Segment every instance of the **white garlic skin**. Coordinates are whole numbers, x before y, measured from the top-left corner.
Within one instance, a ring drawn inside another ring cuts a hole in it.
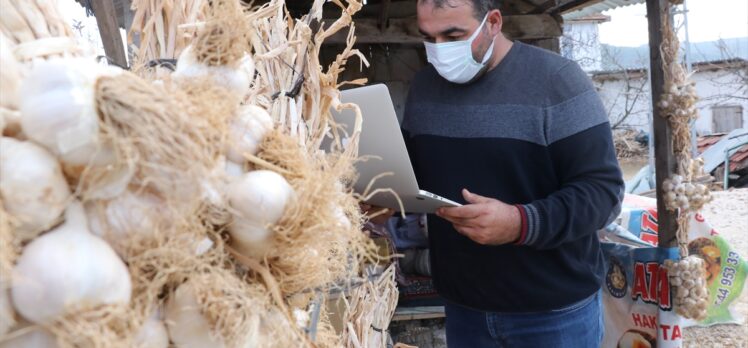
[[[32,142],[22,141],[3,136],[0,140],[0,195],[3,205],[7,212],[17,220],[18,224],[13,231],[16,237],[23,241],[32,239],[56,222],[60,218],[71,195],[70,190],[57,160],[45,149]]]
[[[74,165],[105,165],[114,163],[115,159],[114,151],[110,146],[101,143],[99,132],[99,117],[95,101],[95,86],[98,79],[104,76],[113,76],[120,73],[119,69],[102,66],[87,59],[56,59],[40,62],[32,69],[22,83],[20,97],[21,124],[23,131],[29,138],[45,147],[67,164]]]

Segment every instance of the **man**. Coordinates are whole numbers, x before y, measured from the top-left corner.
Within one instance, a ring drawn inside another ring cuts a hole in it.
[[[599,347],[603,330],[599,291],[604,271],[604,261],[596,232],[618,215],[623,186],[606,113],[587,75],[573,62],[552,53],[505,38],[501,32],[503,21],[497,0],[417,0],[418,25],[424,37],[429,66],[418,73],[412,83],[404,116],[403,131],[421,188],[466,204],[455,208],[442,208],[429,219],[429,238],[434,284],[446,301],[447,339],[449,347]]]

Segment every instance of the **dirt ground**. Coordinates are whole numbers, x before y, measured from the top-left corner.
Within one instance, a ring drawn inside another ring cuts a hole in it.
[[[707,222],[711,224],[738,252],[743,259],[748,259],[748,189],[736,189],[722,192],[714,192],[715,199],[704,209],[703,214]],[[684,347],[694,348],[709,347],[733,347],[748,348],[748,322],[740,325],[716,325],[711,327],[701,328],[694,327],[686,329],[684,335]],[[738,301],[737,310],[744,318],[748,320],[748,289],[744,289],[742,296]]]

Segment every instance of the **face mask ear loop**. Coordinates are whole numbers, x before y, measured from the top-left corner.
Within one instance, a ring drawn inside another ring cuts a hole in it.
[[[496,36],[499,34],[495,34],[491,39],[491,42],[489,47],[484,54],[484,56],[481,62],[479,63],[485,65],[488,61],[489,60],[494,48]],[[484,24],[487,20],[487,18],[488,14],[487,13],[484,19]],[[483,29],[482,27],[481,30]]]

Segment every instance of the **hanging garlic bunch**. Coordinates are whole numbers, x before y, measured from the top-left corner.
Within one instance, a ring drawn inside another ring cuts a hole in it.
[[[665,200],[667,208],[674,211],[678,209],[696,211],[700,210],[706,203],[710,202],[713,198],[707,186],[700,183],[694,183],[685,181],[682,175],[676,175],[667,179],[663,182],[665,194]]]
[[[699,321],[706,318],[708,306],[708,291],[707,284],[705,280],[705,265],[704,260],[696,256],[692,255],[678,261],[666,260],[664,264],[668,271],[669,280],[674,292],[674,302],[676,313],[686,318],[693,319]]]
[[[680,119],[692,120],[698,118],[698,111],[695,106],[696,100],[696,91],[693,82],[688,82],[680,85],[672,84],[666,93],[663,94],[658,106],[662,109],[663,113],[669,117],[674,117]]]

